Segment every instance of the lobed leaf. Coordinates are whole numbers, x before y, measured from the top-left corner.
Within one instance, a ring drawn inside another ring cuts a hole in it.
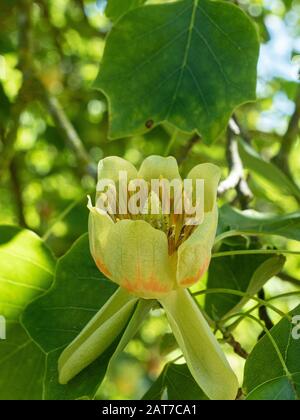
[[[256,81],[256,71],[259,48],[258,38],[255,26],[241,9],[229,3],[206,0],[185,0],[177,2],[140,7],[130,11],[115,24],[108,38],[99,74],[95,82],[95,87],[101,90],[109,99],[110,125],[110,135],[111,139],[141,134],[163,122],[167,122],[187,133],[196,132],[201,135],[206,143],[210,143],[218,137],[225,128],[234,109],[241,104],[255,99]]]

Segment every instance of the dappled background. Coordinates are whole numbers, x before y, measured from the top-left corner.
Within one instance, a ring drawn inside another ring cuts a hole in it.
[[[209,147],[202,144],[201,138],[178,135],[175,142],[168,147],[172,133],[169,126],[160,126],[144,136],[111,141],[107,139],[108,125],[107,103],[104,96],[92,86],[97,75],[105,43],[105,38],[111,27],[111,23],[104,13],[106,1],[76,0],[0,0],[0,224],[18,225],[33,230],[43,237],[56,256],[62,256],[79,237],[87,231],[87,195],[95,189],[95,170],[97,162],[105,156],[116,155],[124,157],[137,165],[150,154],[164,154],[168,152],[176,157],[181,165],[183,174],[198,163],[210,161],[221,165],[224,180],[233,165],[230,146],[234,133],[246,144],[251,144],[251,154],[246,145],[240,152],[245,171],[234,185],[225,184],[220,192],[220,204],[233,203],[240,208],[250,207],[262,212],[281,214],[295,212],[299,209],[300,163],[299,121],[300,117],[300,0],[242,0],[236,1],[257,23],[262,44],[259,64],[258,101],[241,107],[236,111],[235,122],[229,132]],[[112,370],[99,392],[99,398],[140,398],[161,371],[166,360],[172,360],[178,355],[174,341],[164,317],[157,310],[147,321],[136,339],[131,342]],[[269,282],[265,289],[267,296],[299,289],[300,276],[300,258],[290,256],[282,276]],[[252,348],[260,332],[259,328],[244,320],[235,334],[249,352]],[[279,248],[299,249],[299,243],[273,238],[271,243]],[[226,343],[225,347],[235,368],[242,372],[243,360],[235,355],[232,348]],[[284,312],[294,307],[300,299],[290,298],[281,301],[279,306]],[[278,321],[273,313],[271,321]]]

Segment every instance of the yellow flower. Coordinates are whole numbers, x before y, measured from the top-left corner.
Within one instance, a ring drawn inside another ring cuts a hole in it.
[[[217,188],[220,177],[220,169],[213,164],[202,164],[195,167],[188,175],[193,184],[198,180],[204,180],[204,215],[203,222],[197,226],[189,225],[187,215],[171,213],[167,215],[160,210],[160,198],[157,194],[154,198],[159,210],[156,215],[137,214],[121,211],[117,214],[103,209],[103,199],[109,195],[110,188],[104,193],[97,193],[95,207],[89,202],[90,215],[89,224],[90,247],[92,255],[100,271],[120,287],[78,336],[64,351],[59,360],[59,379],[61,384],[66,384],[80,372],[94,361],[111,345],[118,336],[122,337],[114,356],[123,350],[157,300],[164,309],[171,327],[188,366],[197,383],[210,399],[235,399],[238,389],[238,381],[198,305],[187,289],[199,280],[208,269],[216,233],[218,218],[218,210],[216,202]],[[127,161],[116,157],[106,158],[99,163],[99,182],[109,179],[117,183],[139,179],[149,182],[154,179],[181,180],[176,160],[171,157],[167,158],[152,156],[144,161],[139,171]],[[147,196],[145,204],[153,206],[152,197]],[[122,197],[115,197],[115,201],[121,203]],[[121,171],[125,179],[118,177]],[[174,204],[176,197],[171,195]],[[98,205],[100,199],[102,204]]]
[[[202,164],[197,166],[187,175],[188,180],[204,179],[204,188],[205,210],[203,223],[198,226],[191,226],[186,223],[185,215],[172,214],[168,216],[164,214],[151,216],[145,215],[118,214],[111,216],[100,209],[89,204],[90,213],[89,230],[91,252],[98,267],[107,277],[136,296],[144,298],[160,298],[177,289],[189,287],[198,281],[207,271],[211,257],[211,251],[214,241],[217,227],[218,213],[216,202],[217,187],[220,177],[220,170],[217,166],[210,164]],[[144,161],[138,172],[132,164],[118,157],[110,157],[100,161],[98,180],[111,179],[117,183],[120,171],[127,174],[128,181],[135,179],[143,179],[148,182],[154,179],[181,180],[176,160],[172,157],[165,158],[158,156],[151,156]]]

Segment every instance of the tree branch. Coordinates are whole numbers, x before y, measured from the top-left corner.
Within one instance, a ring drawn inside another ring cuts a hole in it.
[[[248,353],[242,346],[234,337],[234,336],[225,329],[222,330],[223,337],[226,343],[230,345],[233,348],[234,352],[242,358],[246,360],[247,359],[249,355]]]
[[[56,126],[65,140],[66,144],[72,149],[76,156],[80,165],[83,169],[83,171],[87,173],[93,177],[96,177],[97,173],[96,165],[92,162],[90,157],[83,144],[83,143],[73,125],[67,116],[63,108],[57,98],[51,96],[41,81],[37,80],[37,83],[39,88],[40,98],[50,114],[51,115]]]
[[[63,36],[60,30],[52,24],[50,15],[48,7],[48,5],[45,0],[36,0],[40,7],[42,12],[42,14],[50,31],[51,31],[55,46],[59,54],[62,59],[65,57],[62,47]]]
[[[20,121],[20,117],[27,104],[28,98],[28,86],[31,77],[30,70],[30,66],[32,54],[32,43],[33,39],[32,30],[32,0],[19,0],[18,7],[18,22],[19,32],[18,36],[19,52],[18,67],[21,71],[23,76],[23,82],[15,102],[11,110],[10,121],[3,140],[3,149],[0,160],[0,173],[3,177],[4,172],[8,169],[15,152],[14,148]]]
[[[268,330],[271,330],[274,326],[274,325],[270,317],[269,316],[266,306],[265,307],[264,305],[259,307],[259,317],[260,319],[264,324]],[[261,289],[261,290],[258,295],[258,296],[261,300],[265,300],[265,294],[264,289]],[[265,336],[265,331],[263,331],[259,337],[259,339],[260,339]]]
[[[282,139],[281,147],[279,153],[274,157],[273,161],[292,181],[294,176],[292,176],[289,164],[289,156],[293,148],[295,142],[299,133],[300,109],[300,86],[299,84],[295,100],[295,110],[291,118],[286,132]]]
[[[19,167],[16,158],[13,158],[11,162],[9,167],[11,183],[12,185],[12,191],[14,195],[17,210],[18,222],[21,227],[27,228],[28,226],[25,219],[24,210],[24,205],[22,193],[22,190],[20,182],[19,171]]]
[[[227,133],[227,158],[229,169],[229,175],[224,181],[220,183],[218,190],[218,194],[221,195],[232,189],[236,189],[242,207],[245,208],[252,199],[253,195],[249,187],[245,178],[243,164],[239,154],[238,146],[238,142],[236,136],[241,134],[240,127],[236,124],[235,120],[231,120]]]
[[[244,349],[240,343],[236,341],[232,334],[230,334],[227,338],[227,343],[233,348],[234,352],[242,358],[246,360],[249,356],[248,352]]]
[[[278,276],[280,279],[286,282],[288,282],[298,287],[300,287],[300,280],[289,275],[283,272],[278,275]]]
[[[22,72],[24,78],[28,77],[27,71],[31,69],[32,56],[33,46],[33,31],[32,8],[33,4],[32,0],[19,0],[18,9],[18,23],[19,31],[18,35],[19,45],[19,62],[18,66]]]
[[[190,138],[190,139],[184,146],[181,151],[180,155],[177,160],[179,165],[179,166],[183,164],[192,150],[195,145],[199,142],[201,141],[201,137],[197,134],[194,135],[194,136]]]
[[[4,150],[1,156],[0,166],[2,170],[9,167],[12,158],[14,154],[14,145],[19,125],[20,116],[24,108],[29,97],[40,100],[46,107],[48,111],[51,115],[57,127],[62,134],[67,144],[74,152],[83,171],[95,177],[97,172],[96,167],[85,148],[83,143],[71,122],[67,116],[58,100],[49,93],[39,77],[34,63],[32,42],[33,38],[32,31],[33,27],[32,22],[32,0],[20,0],[19,5],[19,31],[20,47],[19,66],[23,74],[23,85],[17,99],[12,117],[12,125],[7,134],[4,144]]]
[[[10,121],[7,129],[3,139],[3,149],[0,156],[0,177],[2,177],[7,169],[8,169],[15,153],[14,147],[18,132],[21,114],[26,106],[26,95],[24,95],[24,85],[20,91],[18,95],[17,99],[15,103],[12,107],[10,117]]]

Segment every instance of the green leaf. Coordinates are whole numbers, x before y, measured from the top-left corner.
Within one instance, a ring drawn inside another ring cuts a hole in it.
[[[33,339],[40,347],[46,367],[43,384],[44,390],[43,399],[74,399],[86,396],[92,398],[105,375],[108,363],[117,343],[116,341],[104,354],[66,386],[58,385],[58,359],[64,347],[68,344],[80,333],[83,328],[105,303],[115,290],[115,286],[105,278],[97,269],[90,255],[87,235],[83,235],[71,249],[58,263],[54,284],[50,291],[27,307],[22,319],[23,324]]]
[[[271,187],[278,194],[288,196],[292,196],[299,200],[300,200],[300,190],[278,167],[271,163],[265,160],[248,144],[240,140],[240,146],[239,148],[241,157],[245,167],[251,170],[251,174],[259,175],[259,180],[263,188],[268,189]]]
[[[300,241],[300,212],[293,213],[281,216],[272,215],[260,213],[253,210],[249,210],[242,212],[228,205],[224,205],[220,210],[220,214],[218,234],[232,230],[247,233],[274,235],[281,236],[290,239]]]
[[[284,376],[285,377],[276,378],[270,381],[265,383],[258,387],[252,392],[248,395],[247,400],[280,400],[278,401],[287,400],[299,400],[299,391],[295,392],[295,385],[298,390],[300,387],[300,374],[295,375],[291,375],[291,380]]]
[[[105,10],[105,13],[108,18],[114,22],[128,11],[138,7],[142,5],[147,1],[145,0],[108,0],[107,6]]]
[[[270,333],[277,346],[277,351],[268,334],[255,346],[246,363],[245,370],[244,389],[249,399],[266,400],[273,400],[280,399],[291,400],[300,399],[300,340],[293,337],[293,330],[295,325],[287,319],[282,319],[271,331]],[[295,310],[290,313],[292,317],[300,314],[300,305]],[[281,357],[277,354],[279,350]]]
[[[8,323],[7,334],[7,339],[0,342],[0,400],[38,400],[42,399],[42,387],[44,376],[44,368],[45,362],[44,357],[37,345],[33,342],[23,328],[18,322]]]
[[[170,333],[166,333],[162,338],[160,342],[159,348],[161,357],[162,356],[166,356],[170,353],[177,349],[178,349],[178,344],[175,338],[174,334]]]
[[[94,86],[101,90],[109,99],[110,123],[110,138],[119,138],[143,133],[163,122],[167,121],[181,130],[190,133],[197,132],[203,136],[204,141],[210,143],[220,135],[225,128],[232,111],[240,104],[255,99],[256,71],[259,47],[258,38],[255,26],[243,11],[230,3],[201,0],[185,0],[177,2],[155,5],[150,5],[132,10],[116,23],[108,38],[99,74]]]
[[[167,391],[168,399],[171,400],[208,400],[207,396],[203,392],[197,384],[190,372],[186,364],[180,365],[172,363],[166,365],[161,374],[148,391],[143,398],[145,400],[158,400],[162,399],[164,392]]]
[[[44,364],[44,359],[39,348],[30,338],[20,324],[19,317],[27,304],[47,290],[52,283],[55,265],[55,259],[38,236],[27,230],[22,230],[16,227],[6,226],[0,226],[0,314],[6,318],[7,324],[6,340],[0,341],[0,399],[16,400],[21,399],[40,399],[42,395],[42,387]]]
[[[238,255],[234,256],[224,257],[213,260],[210,266],[207,287],[207,289],[212,289],[223,288],[245,292],[251,296],[256,295],[266,283],[270,279],[282,271],[286,260],[284,256],[276,256],[272,257],[260,255]],[[248,302],[249,298],[225,294],[207,294],[205,301],[205,310],[213,319],[218,320],[225,316],[238,311]]]

